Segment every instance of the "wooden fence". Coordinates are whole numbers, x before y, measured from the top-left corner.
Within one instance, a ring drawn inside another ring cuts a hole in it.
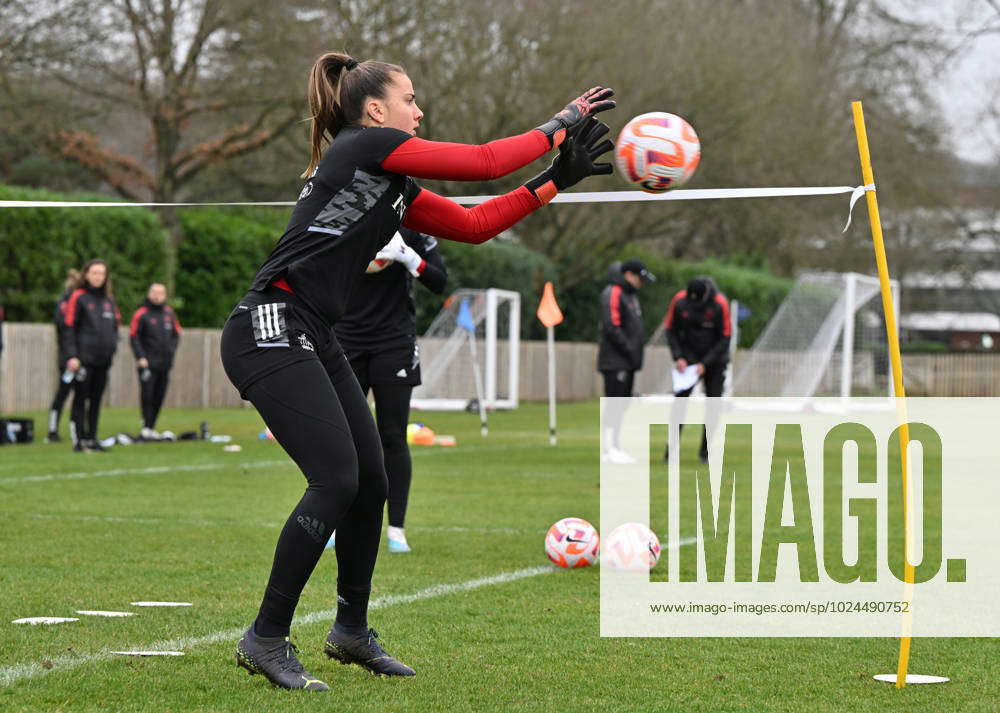
[[[7,323],[4,327],[4,350],[0,359],[0,412],[8,413],[47,409],[57,383],[55,329],[49,324]],[[165,408],[239,407],[243,403],[225,375],[219,356],[220,330],[185,329],[171,376]],[[909,396],[1000,396],[1000,354],[905,355],[903,368]],[[563,401],[579,401],[601,396],[603,384],[595,369],[597,349],[596,344],[564,342],[556,344],[558,398]],[[112,406],[138,406],[138,383],[126,329],[120,331],[119,349],[110,374],[105,403]],[[547,399],[547,360],[545,342],[527,341],[520,344],[519,397],[527,402]],[[637,375],[635,393],[664,393],[670,355],[664,346],[646,348],[644,369]],[[459,364],[450,374],[441,396],[468,397],[471,393],[471,371]],[[429,364],[440,347],[441,342],[421,341],[422,363]],[[505,373],[505,357],[500,354],[500,372]]]

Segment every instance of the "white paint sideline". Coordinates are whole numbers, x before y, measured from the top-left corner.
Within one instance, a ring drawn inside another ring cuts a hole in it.
[[[228,468],[232,467],[255,468],[262,468],[286,465],[295,467],[291,460],[275,460],[273,461],[260,461],[242,462],[238,461],[201,464],[162,466],[137,469],[130,468],[98,471],[87,471],[71,473],[52,474],[16,477],[9,477],[0,479],[0,485],[42,482],[56,480],[69,480],[99,477],[109,477],[134,474],[140,475],[198,471]]]
[[[185,519],[154,517],[129,517],[48,513],[17,513],[21,516],[36,519],[87,522],[100,522],[130,524],[166,524],[189,525],[205,527],[218,527],[249,526],[268,529],[278,529],[284,526],[284,522],[214,520],[200,519]],[[407,531],[414,532],[447,533],[473,533],[489,535],[496,534],[514,535],[543,534],[547,531],[542,529],[536,530],[497,527],[441,526],[410,526]]]
[[[378,598],[370,603],[369,610],[375,610],[456,593],[463,593],[484,587],[507,583],[556,571],[553,566],[538,566],[452,584],[439,584],[409,594],[389,595]],[[77,656],[58,656],[48,659],[50,669],[37,662],[22,663],[0,668],[0,686],[6,687],[22,680],[40,677],[54,671],[67,671],[86,664],[109,660],[115,656],[109,648],[94,653]],[[180,650],[227,640],[236,641],[244,631],[243,627],[214,632],[203,636],[159,641],[139,648],[150,651]],[[296,617],[294,624],[305,625],[334,618],[337,609],[328,609]]]

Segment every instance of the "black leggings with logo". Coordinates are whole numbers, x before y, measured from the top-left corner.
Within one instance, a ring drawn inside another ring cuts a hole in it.
[[[387,483],[379,437],[362,389],[330,329],[304,331],[291,295],[278,304],[270,294],[252,293],[244,299],[223,328],[222,357],[228,376],[245,398],[252,402],[277,440],[302,471],[309,485],[280,532],[268,583],[254,628],[260,636],[287,635],[301,591],[318,563],[331,533],[336,530],[338,622],[347,627],[367,627],[367,605],[380,538]]]
[[[79,371],[73,385],[74,397],[71,412],[71,433],[74,444],[80,441],[96,440],[102,399],[107,383],[109,368],[84,364],[80,367],[84,375],[81,379]]]

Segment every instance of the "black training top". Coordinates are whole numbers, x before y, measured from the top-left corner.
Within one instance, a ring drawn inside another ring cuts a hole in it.
[[[130,342],[135,359],[147,359],[150,369],[159,370],[166,370],[172,367],[174,356],[178,346],[182,327],[172,307],[164,304],[156,305],[147,298],[134,314],[130,324]]]
[[[285,232],[257,274],[251,289],[262,292],[275,280],[284,278],[300,300],[329,327],[343,316],[353,286],[368,264],[399,228],[406,208],[421,190],[411,178],[384,170],[380,164],[387,155],[412,136],[393,128],[348,126],[340,130],[325,152],[317,169],[303,187]]]
[[[351,353],[401,344],[413,343],[416,336],[416,317],[412,289],[414,279],[407,268],[395,261],[380,271],[362,275],[355,283],[345,316],[335,324],[335,333],[341,345]],[[404,242],[416,251],[425,262],[418,278],[433,293],[442,294],[447,281],[447,273],[437,247],[436,238],[403,227],[398,230]]]
[[[64,322],[66,329],[62,331],[63,351],[68,358],[78,358],[85,366],[106,368],[110,365],[117,348],[118,334],[118,327],[121,317],[114,299],[108,295],[105,288],[88,287],[73,290],[67,304]]]

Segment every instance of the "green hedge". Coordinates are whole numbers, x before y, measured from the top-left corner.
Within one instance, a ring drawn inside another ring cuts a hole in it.
[[[179,211],[184,237],[178,252],[178,268],[176,281],[177,307],[183,324],[190,326],[221,328],[232,309],[249,288],[255,274],[283,232],[288,218],[288,209],[190,208]]]
[[[101,258],[109,264],[116,298],[126,319],[141,302],[151,282],[163,279],[162,269],[166,258],[165,233],[156,213],[142,208],[0,208],[0,298],[5,306],[7,319],[13,321],[47,322],[51,320],[56,298],[60,296],[67,269],[78,268],[89,259]],[[0,186],[0,200],[35,200],[58,201],[72,200],[105,201],[114,200],[103,196],[75,194],[71,196],[42,190]]]

